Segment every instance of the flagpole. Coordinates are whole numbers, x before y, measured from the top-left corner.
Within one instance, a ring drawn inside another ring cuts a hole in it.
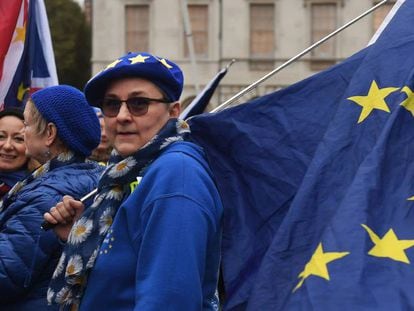
[[[329,39],[350,26],[375,10],[387,2],[389,0],[383,0],[376,5],[355,18],[336,30],[331,33],[310,46],[309,47],[290,59],[286,62],[264,76],[244,89],[211,111],[211,113],[221,111],[247,93],[258,86],[258,85],[274,75],[301,57],[320,45]]]
[[[180,1],[181,5],[181,8],[183,20],[184,25],[185,35],[187,42],[188,49],[193,73],[193,79],[196,93],[198,94],[199,92],[198,74],[195,54],[194,43],[191,24],[190,22],[187,2],[186,0],[182,0]]]

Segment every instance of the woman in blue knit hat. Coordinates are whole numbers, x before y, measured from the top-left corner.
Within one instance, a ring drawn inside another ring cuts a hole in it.
[[[51,310],[57,308],[48,306],[46,298],[47,288],[62,251],[62,244],[52,232],[46,232],[41,229],[44,213],[68,194],[76,198],[80,198],[95,188],[102,169],[99,165],[84,160],[99,143],[100,137],[100,129],[98,120],[92,108],[87,103],[83,93],[72,87],[63,85],[46,88],[33,94],[27,104],[24,112],[25,126],[24,137],[28,155],[43,164],[22,182],[17,183],[6,195],[0,203],[0,310]]]
[[[100,107],[104,115],[107,135],[118,154],[114,158],[115,163],[107,169],[99,181],[98,192],[93,204],[82,213],[84,205],[67,196],[45,216],[45,220],[57,225],[54,231],[67,243],[52,280],[48,293],[48,301],[67,307],[78,307],[82,310],[214,310],[218,307],[216,291],[219,263],[222,204],[209,167],[202,149],[188,140],[189,128],[185,122],[177,119],[180,112],[179,98],[183,87],[183,75],[178,66],[171,61],[146,53],[129,53],[115,61],[88,82],[85,88],[85,94],[90,104]]]

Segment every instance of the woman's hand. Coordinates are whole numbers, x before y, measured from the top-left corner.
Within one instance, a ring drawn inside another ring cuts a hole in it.
[[[53,228],[57,236],[63,241],[67,241],[69,234],[74,223],[80,216],[84,210],[84,206],[82,202],[74,199],[70,196],[67,195],[63,197],[62,203],[60,202],[50,209],[50,211],[44,214],[44,220],[56,226]]]

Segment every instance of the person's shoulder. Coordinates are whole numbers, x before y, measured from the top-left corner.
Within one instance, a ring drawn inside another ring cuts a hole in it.
[[[86,162],[84,163],[74,163],[66,165],[50,171],[41,177],[32,181],[28,186],[33,189],[40,190],[48,193],[53,196],[57,195],[66,194],[72,195],[77,193],[81,193],[92,187],[96,186],[100,176],[105,168],[96,163]]]
[[[184,141],[176,142],[167,147],[166,149],[159,158],[160,162],[162,161],[167,162],[190,162],[188,163],[195,162],[205,163],[205,155],[203,149],[199,146],[191,142]]]
[[[58,177],[65,178],[65,175],[75,175],[79,176],[88,175],[100,175],[105,169],[105,167],[93,161],[85,161],[87,162],[76,163],[72,163],[58,168],[47,173],[49,175],[44,177]]]

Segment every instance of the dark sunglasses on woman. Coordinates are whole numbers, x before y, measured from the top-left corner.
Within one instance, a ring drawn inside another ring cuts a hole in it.
[[[171,103],[169,100],[163,99],[156,99],[144,97],[132,97],[125,100],[121,100],[116,98],[105,98],[102,100],[101,109],[103,114],[107,117],[116,117],[118,114],[123,103],[125,103],[130,113],[135,116],[140,116],[145,115],[148,111],[148,107],[151,102]]]

